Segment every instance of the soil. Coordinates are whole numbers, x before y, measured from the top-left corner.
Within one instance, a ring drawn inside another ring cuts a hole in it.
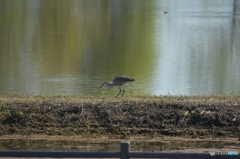
[[[193,139],[219,139],[223,140],[226,138],[240,138],[240,100],[239,96],[179,96],[137,97],[120,98],[104,97],[59,96],[33,95],[26,96],[20,95],[0,95],[0,124],[1,128],[0,133],[2,137],[18,135],[29,136],[62,136],[69,137],[76,136],[87,139],[107,137],[109,139],[120,139],[143,138],[148,140],[156,138],[175,137],[181,137]]]

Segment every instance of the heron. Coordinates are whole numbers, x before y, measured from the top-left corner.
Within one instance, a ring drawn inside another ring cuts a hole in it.
[[[99,89],[103,87],[106,87],[119,86],[120,91],[119,92],[116,97],[117,98],[119,94],[120,94],[122,90],[122,86],[129,82],[136,81],[132,78],[127,76],[118,76],[114,78],[112,82],[107,81],[102,84],[99,88]],[[123,87],[123,91],[122,96],[122,98],[125,92],[125,89]]]

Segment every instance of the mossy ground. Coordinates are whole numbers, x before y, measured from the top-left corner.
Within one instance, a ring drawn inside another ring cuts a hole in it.
[[[240,97],[235,95],[229,96],[140,96],[117,98],[105,96],[95,97],[72,95],[62,95],[58,96],[42,95],[22,95],[0,94],[0,124],[1,126],[0,135],[47,135],[80,136],[86,138],[106,137],[110,138],[127,139],[133,136],[150,138],[166,136],[194,138],[240,138]]]

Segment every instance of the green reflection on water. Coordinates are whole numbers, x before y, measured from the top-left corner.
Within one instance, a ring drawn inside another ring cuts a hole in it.
[[[155,32],[154,23],[155,15],[151,15],[147,14],[152,6],[153,7],[157,1],[130,0],[132,1],[115,1],[61,0],[34,0],[30,1],[26,0],[0,0],[0,63],[2,67],[0,67],[0,89],[8,92],[35,93],[61,93],[65,91],[69,93],[78,91],[87,94],[99,94],[96,89],[98,85],[105,80],[111,80],[117,75],[129,75],[138,79],[143,75],[147,81],[151,80],[149,74],[152,71],[155,60],[154,47],[154,36]],[[145,89],[141,88],[137,92],[144,92]]]

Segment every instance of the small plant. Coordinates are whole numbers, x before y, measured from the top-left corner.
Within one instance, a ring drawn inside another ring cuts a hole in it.
[[[0,120],[3,120],[8,117],[12,115],[11,114],[9,107],[8,107],[4,105],[2,106],[0,106]]]

